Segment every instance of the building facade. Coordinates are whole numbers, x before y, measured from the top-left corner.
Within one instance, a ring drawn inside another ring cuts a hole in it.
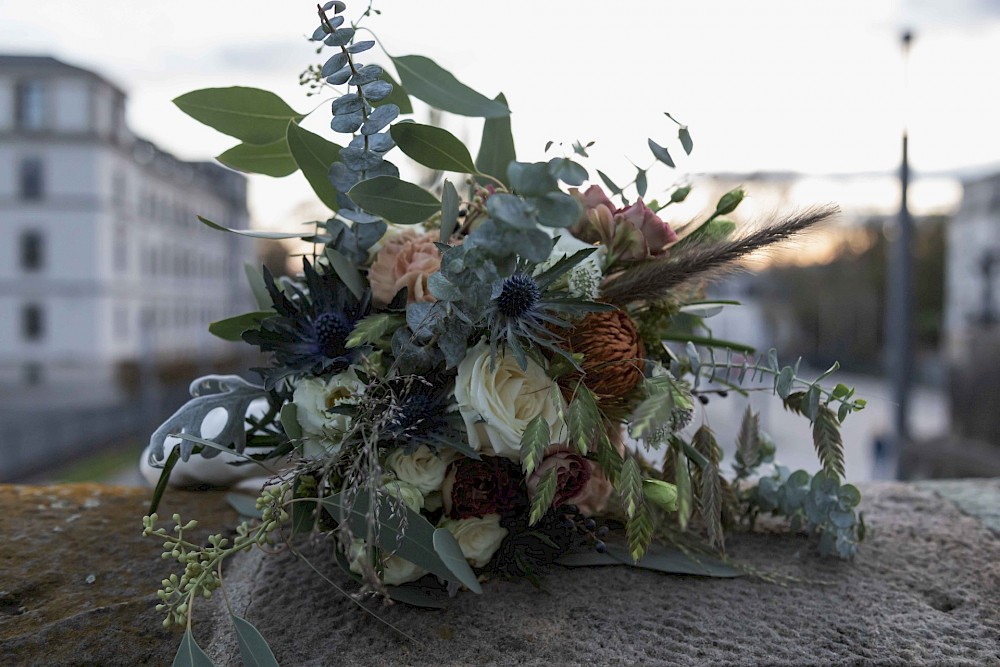
[[[118,87],[96,74],[47,57],[0,55],[0,386],[113,386],[120,368],[130,363],[206,359],[223,353],[225,344],[206,333],[208,323],[253,308],[243,273],[243,264],[252,258],[253,247],[245,238],[208,229],[196,219],[197,214],[231,228],[248,227],[245,177],[212,163],[184,162],[131,133],[125,122],[126,96]]]

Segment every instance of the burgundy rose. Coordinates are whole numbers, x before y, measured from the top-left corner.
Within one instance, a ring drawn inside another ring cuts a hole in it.
[[[596,463],[587,459],[566,445],[558,445],[547,449],[545,457],[527,481],[528,498],[533,498],[544,475],[551,470],[556,469],[557,485],[552,507],[558,507],[565,504],[575,505],[584,516],[591,516],[602,512],[612,490],[612,485],[605,477]]]
[[[458,519],[505,513],[524,503],[523,477],[519,465],[507,458],[483,456],[480,461],[463,457],[450,465],[442,487],[443,507],[446,515]]]

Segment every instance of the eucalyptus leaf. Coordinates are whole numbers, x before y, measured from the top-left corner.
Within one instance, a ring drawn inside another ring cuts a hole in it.
[[[408,55],[397,57],[391,57],[401,81],[407,92],[438,109],[465,116],[495,118],[509,115],[510,111],[505,104],[491,100],[458,81],[454,76],[430,59],[423,56]]]
[[[420,164],[432,169],[471,174],[476,173],[476,167],[468,150],[459,139],[446,130],[437,127],[416,123],[407,122],[394,125],[389,132],[402,152]]]
[[[401,112],[400,107],[393,103],[384,103],[372,111],[362,125],[359,126],[362,134],[370,135],[379,132],[396,119]]]
[[[246,331],[257,328],[261,321],[276,314],[273,310],[268,311],[258,311],[247,313],[211,323],[208,328],[210,333],[224,340],[235,342],[242,342],[242,334]]]
[[[626,546],[615,543],[608,543],[604,554],[593,550],[581,551],[572,551],[561,556],[555,563],[568,567],[622,565],[673,574],[682,574],[723,578],[732,578],[742,576],[741,572],[717,558],[706,555],[689,555],[678,550],[658,545],[652,545],[638,562],[634,562]]]
[[[693,149],[693,142],[689,131],[686,126],[681,126],[678,131],[678,137],[686,154],[690,155]]]
[[[373,106],[377,108],[384,105],[393,105],[397,107],[399,114],[413,114],[413,109],[412,104],[406,91],[401,84],[394,80],[388,72],[383,71],[380,79],[392,85],[392,92],[386,97],[380,100],[373,102]]]
[[[379,215],[391,222],[399,224],[414,224],[422,222],[439,211],[442,204],[431,193],[417,185],[389,176],[379,176],[361,182],[351,188],[347,194],[351,199],[368,212]]]
[[[480,146],[475,165],[479,172],[492,176],[505,185],[509,185],[507,177],[507,166],[517,159],[509,114],[494,118],[487,118],[484,123]],[[506,106],[507,102],[504,95],[500,93],[493,100]]]
[[[216,156],[216,160],[229,168],[244,172],[261,174],[278,178],[288,176],[299,169],[290,152],[286,141],[283,137],[273,142],[259,145],[242,143]]]
[[[172,663],[172,667],[213,667],[213,663],[196,642],[190,629],[186,629],[183,636],[176,655]]]
[[[268,144],[284,138],[289,121],[295,124],[305,118],[290,107],[279,97],[271,92],[249,87],[227,87],[196,90],[177,97],[172,101],[180,110],[206,125],[249,144]]]
[[[262,310],[271,309],[273,305],[271,298],[266,288],[262,273],[259,269],[249,263],[244,263],[244,270],[252,293],[257,306]]]
[[[225,499],[228,504],[242,517],[250,519],[260,519],[262,516],[262,510],[258,509],[256,505],[256,497],[252,497],[244,493],[239,493],[231,492],[226,494]]]
[[[442,243],[448,243],[455,231],[458,225],[459,209],[460,205],[459,198],[456,188],[447,178],[444,182],[442,190],[442,210],[440,231],[439,238]]]
[[[251,238],[265,239],[269,240],[288,239],[299,239],[312,236],[312,232],[273,232],[249,230],[239,230],[226,227],[213,222],[201,216],[197,216],[198,220],[207,226],[213,229],[232,233]]]
[[[443,535],[420,514],[404,506],[405,519],[394,511],[395,506],[387,496],[378,495],[374,508],[367,490],[360,490],[349,507],[344,505],[342,492],[325,498],[320,501],[335,520],[346,522],[353,535],[363,539],[368,536],[369,512],[373,512],[379,528],[375,537],[379,547],[415,564],[446,580],[459,582],[477,594],[483,592],[476,576],[464,558],[456,559],[455,553],[461,554],[461,550],[451,533],[445,530]]]
[[[287,129],[287,143],[293,157],[315,193],[326,206],[335,212],[339,207],[337,200],[337,192],[329,178],[330,166],[339,160],[341,147],[294,124],[290,124]]]
[[[303,432],[297,417],[297,407],[295,403],[286,403],[281,408],[279,415],[279,420],[286,436],[291,439],[299,439],[303,436]]]
[[[648,139],[648,146],[656,159],[661,162],[672,168],[676,166],[667,149],[653,141],[652,139]]]
[[[278,663],[266,641],[257,629],[246,620],[231,613],[231,619],[235,628],[240,655],[245,667],[278,667]]]

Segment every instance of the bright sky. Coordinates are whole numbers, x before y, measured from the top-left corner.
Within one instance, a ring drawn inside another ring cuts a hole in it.
[[[903,1],[829,0],[676,0],[600,2],[589,0],[508,0],[504,2],[375,0],[383,14],[365,23],[394,54],[426,54],[488,97],[502,90],[509,100],[520,159],[541,159],[545,141],[597,140],[590,163],[623,182],[633,177],[628,158],[643,166],[651,162],[645,138],[652,137],[682,158],[667,111],[690,126],[695,145],[693,156],[678,161],[679,174],[660,167],[650,173],[651,195],[685,173],[796,171],[816,174],[892,172],[897,164],[904,106],[903,65],[899,36],[906,26],[916,30],[909,70],[908,114],[912,163],[917,172],[933,173],[1000,163],[1000,97],[993,92],[1000,55],[1000,4],[995,0]],[[0,49],[11,53],[48,53],[105,75],[130,93],[129,123],[136,132],[185,159],[209,159],[235,143],[181,114],[169,100],[199,87],[249,85],[275,90],[300,112],[315,108],[323,98],[306,98],[296,81],[307,64],[321,62],[304,38],[315,26],[315,2],[304,0],[223,2],[216,0],[175,0],[153,3],[130,0],[100,0],[56,6],[31,0],[0,0]],[[310,194],[300,174],[281,180],[252,178],[251,205],[258,227],[278,226]],[[478,141],[480,121],[449,117],[444,124],[474,147]],[[330,137],[328,105],[323,103],[305,125]],[[347,15],[354,17],[363,9],[364,0],[352,0]]]

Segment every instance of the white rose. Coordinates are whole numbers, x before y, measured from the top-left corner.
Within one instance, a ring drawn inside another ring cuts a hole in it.
[[[425,495],[441,489],[448,465],[455,458],[453,450],[443,451],[435,455],[427,445],[422,445],[410,454],[405,454],[402,449],[396,449],[387,457],[387,467],[396,474],[398,479],[415,486]]]
[[[507,529],[500,526],[500,514],[490,514],[483,517],[474,517],[463,519],[444,519],[439,526],[452,532],[465,557],[473,567],[482,567],[486,566],[508,533]]]
[[[424,497],[420,489],[414,485],[402,480],[393,478],[388,475],[383,478],[383,487],[387,493],[395,498],[402,500],[405,505],[414,512],[419,512],[424,506]]]
[[[561,420],[562,398],[555,383],[540,365],[528,358],[526,370],[521,369],[511,352],[497,356],[495,369],[491,370],[490,350],[488,344],[481,342],[470,349],[458,368],[455,389],[455,397],[466,425],[471,447],[476,450],[490,450],[494,455],[519,460],[520,441],[527,424],[539,414],[548,423],[550,430],[550,442],[559,442],[563,425]]]
[[[348,370],[326,379],[314,377],[303,378],[297,382],[293,395],[293,403],[296,407],[297,420],[303,432],[304,452],[306,456],[316,457],[337,452],[343,435],[350,426],[349,416],[329,412],[329,408],[351,402],[363,392],[364,387],[352,370]]]
[[[383,584],[396,586],[415,581],[426,575],[428,571],[411,562],[394,555],[384,556],[382,563],[383,570],[382,575]],[[352,544],[350,551],[350,569],[357,574],[363,575],[361,564],[366,555],[363,540],[355,539]]]
[[[591,254],[568,272],[565,277],[567,290],[575,297],[587,299],[596,299],[599,293],[600,285],[603,279],[602,264],[607,251],[605,246],[597,246],[596,251]],[[586,243],[567,233],[563,230],[559,230],[560,234],[553,248],[550,258],[536,267],[533,274],[537,275],[550,268],[559,261],[566,257],[571,256],[584,249],[595,249],[594,245]],[[545,228],[551,232],[555,232],[554,228]]]

